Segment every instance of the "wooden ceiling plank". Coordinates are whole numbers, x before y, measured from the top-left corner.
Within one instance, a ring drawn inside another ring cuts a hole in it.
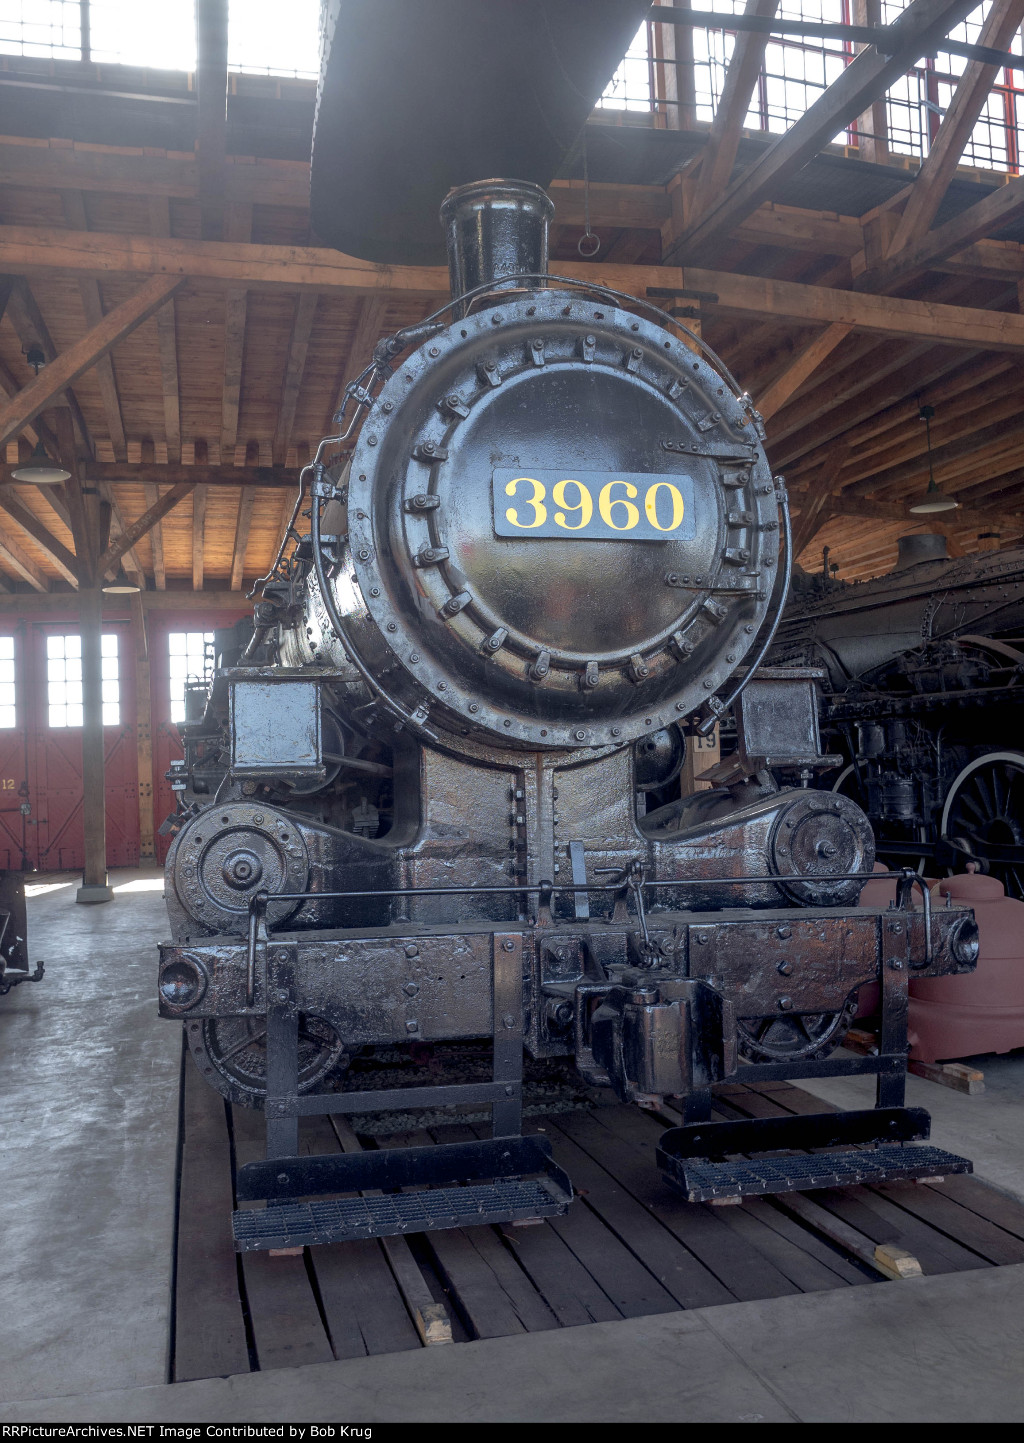
[[[699,173],[692,193],[690,225],[707,212],[728,186],[735,164],[744,124],[770,35],[745,32],[736,36],[732,56],[727,69],[720,99],[712,122]],[[748,0],[743,14],[772,19],[778,10],[779,0]]]
[[[57,453],[57,440],[55,434],[41,417],[37,417],[32,425],[24,427],[23,434],[32,446],[41,440],[48,454],[55,457]],[[4,362],[0,359],[0,394],[8,398],[12,397],[22,388],[18,380]]]
[[[108,313],[101,322],[44,368],[37,377],[0,408],[0,445],[15,436],[80,375],[153,314],[181,284],[180,277],[152,276],[135,294]]]
[[[56,538],[49,531],[38,518],[25,504],[14,488],[9,486],[0,486],[0,506],[14,522],[34,540],[46,554],[49,560],[63,577],[74,586],[78,585],[75,556]]]
[[[177,483],[156,502],[137,520],[129,524],[126,529],[116,540],[112,541],[97,563],[102,575],[112,566],[159,521],[195,489],[195,481],[183,481]]]
[[[890,245],[887,258],[891,258],[922,237],[929,231],[1001,67],[971,61],[964,70],[935,137],[917,175]],[[982,27],[978,43],[1004,51],[1008,49],[1024,18],[1024,0],[995,0]]]
[[[877,46],[863,51],[784,134],[728,188],[711,211],[688,227],[666,256],[666,261],[698,261],[710,258],[736,225],[776,191],[781,182],[803,167],[845,127],[851,123],[972,10],[973,0],[913,0],[889,29],[891,55],[882,54]]]
[[[240,490],[238,512],[231,568],[230,588],[234,591],[240,590],[243,582],[245,561],[256,494],[256,488],[247,485]]]
[[[116,460],[127,460],[127,450],[120,399],[111,355],[109,353],[97,360],[95,369],[112,449]],[[81,277],[78,282],[87,328],[91,329],[102,321],[104,313],[99,283],[94,277]],[[70,230],[89,230],[82,192],[78,190],[64,190],[61,197],[66,224]]]
[[[294,419],[319,297],[316,291],[304,291],[298,295],[279,407],[277,424],[273,444],[273,461],[275,465],[283,465],[291,442]]]

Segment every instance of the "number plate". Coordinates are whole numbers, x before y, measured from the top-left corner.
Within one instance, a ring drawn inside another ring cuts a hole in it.
[[[610,472],[572,472],[494,468],[492,492],[494,526],[497,536],[570,539],[647,541],[692,540],[696,534],[693,500],[693,478],[687,475]]]

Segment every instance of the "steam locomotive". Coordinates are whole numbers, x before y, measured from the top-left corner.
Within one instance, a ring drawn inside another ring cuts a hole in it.
[[[181,1021],[200,1073],[231,1101],[265,1109],[268,1156],[239,1170],[238,1197],[269,1204],[235,1213],[236,1247],[252,1249],[557,1214],[573,1194],[543,1137],[521,1135],[524,1057],[571,1059],[583,1080],[650,1109],[672,1099],[683,1120],[662,1135],[658,1165],[691,1201],[970,1169],[969,1161],[905,1142],[927,1136],[928,1115],[905,1107],[907,977],[971,971],[978,951],[972,912],[915,905],[909,870],[889,912],[857,906],[876,853],[870,824],[855,801],[805,785],[822,767],[813,669],[762,666],[788,594],[789,527],[785,488],[766,460],[760,417],[720,364],[648,302],[547,274],[550,199],[533,184],[491,180],[453,190],[443,204],[453,299],[441,315],[380,342],[325,442],[308,470],[310,535],[292,530],[255,608],[252,639],[218,669],[202,714],[187,726],[166,884],[173,939],[160,948],[160,1013]],[[476,1142],[316,1156],[299,1155],[300,1117],[469,1104],[491,1108],[493,1138]],[[714,1082],[874,1072],[876,1110],[734,1124],[710,1121]],[[488,1078],[382,1091],[353,1083],[357,1054],[486,1039]],[[727,715],[735,721],[736,746],[702,790],[647,809],[652,773]],[[836,1058],[860,985],[881,982],[884,1028],[878,1057]]]
[[[795,576],[792,597],[770,653],[774,664],[817,666],[825,672],[820,718],[828,747],[843,758],[840,771],[822,783],[858,802],[872,822],[880,855],[891,865],[911,865],[935,875],[962,869],[968,862],[1001,880],[1009,896],[1024,898],[1024,753],[1018,743],[1024,686],[1024,551],[1018,549],[949,558],[943,536],[915,533],[900,538],[896,569],[875,581],[848,585],[823,573]]]
[[[33,970],[28,960],[26,908],[23,873],[16,871],[0,871],[0,997],[7,995],[15,986],[25,981],[40,981],[44,974],[44,963],[38,962]]]

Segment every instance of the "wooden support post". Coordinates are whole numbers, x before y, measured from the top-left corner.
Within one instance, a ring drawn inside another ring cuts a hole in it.
[[[152,863],[156,861],[154,817],[151,678],[145,615],[142,604],[141,593],[134,593],[131,598],[132,632],[135,643],[135,678],[136,682],[138,795],[140,830],[140,863]]]
[[[83,687],[83,718],[82,741],[84,858],[83,881],[76,895],[77,903],[100,903],[112,900],[113,894],[108,884],[106,857],[105,770],[104,731],[102,713],[102,612],[103,594],[97,585],[81,589],[79,594]]]

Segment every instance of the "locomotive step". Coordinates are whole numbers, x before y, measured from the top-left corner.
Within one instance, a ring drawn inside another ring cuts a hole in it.
[[[565,1213],[572,1199],[542,1180],[507,1180],[495,1183],[339,1200],[322,1199],[306,1203],[274,1205],[264,1210],[236,1211],[233,1215],[233,1233],[236,1251],[288,1248],[375,1237],[515,1221]]]
[[[972,1162],[938,1148],[906,1145],[929,1136],[930,1118],[922,1108],[897,1108],[689,1125],[665,1130],[657,1150],[658,1164],[666,1180],[692,1202],[942,1176],[973,1171]],[[845,1149],[807,1153],[811,1149]]]
[[[239,1251],[302,1246],[439,1229],[507,1222],[566,1213],[574,1195],[567,1175],[552,1162],[550,1141],[536,1136],[494,1139],[447,1145],[275,1159],[246,1164],[238,1173],[237,1194],[240,1201],[264,1198],[272,1205],[263,1210],[238,1210],[233,1215],[234,1248]],[[319,1197],[315,1194],[369,1192],[372,1196]],[[415,1192],[388,1191],[425,1183],[437,1184]]]

